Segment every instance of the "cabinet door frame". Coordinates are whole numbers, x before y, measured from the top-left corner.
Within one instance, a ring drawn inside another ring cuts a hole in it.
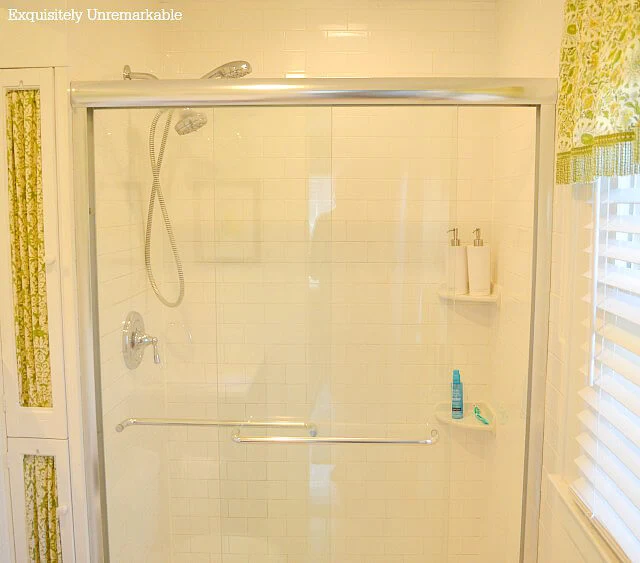
[[[13,437],[50,438],[62,439],[67,437],[67,433],[61,289],[59,251],[57,169],[54,73],[52,68],[35,69],[13,69],[0,71],[0,128],[4,131],[6,120],[6,91],[20,88],[40,90],[41,106],[42,176],[44,199],[44,223],[48,316],[53,404],[53,408],[32,408],[20,406],[16,351],[11,267],[0,270],[0,303],[7,304],[0,307],[0,335],[2,346],[2,377],[4,392],[7,436]],[[11,258],[8,209],[7,169],[7,134],[0,134],[0,211],[0,248],[0,264],[11,264]]]
[[[63,559],[64,563],[75,563],[73,515],[68,450],[66,440],[19,438],[8,438],[8,460],[14,542],[16,562],[29,561],[25,501],[24,472],[23,459],[25,455],[55,456],[58,503],[58,516],[59,530]]]

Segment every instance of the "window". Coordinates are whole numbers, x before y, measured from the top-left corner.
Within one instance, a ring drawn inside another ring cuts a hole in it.
[[[572,487],[580,505],[592,519],[594,524],[624,560],[640,561],[640,175],[597,179],[594,184],[592,206],[592,243],[589,249],[591,268],[585,275],[590,281],[591,291],[585,298],[591,318],[585,322],[590,327],[583,370],[587,384],[579,391],[580,405],[578,416],[580,426],[577,438],[579,452],[575,462],[579,473]]]

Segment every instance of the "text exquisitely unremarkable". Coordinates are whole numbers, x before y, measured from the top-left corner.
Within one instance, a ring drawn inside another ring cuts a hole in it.
[[[108,11],[91,8],[80,10],[74,8],[68,9],[46,9],[33,11],[13,8],[8,8],[8,21],[16,22],[17,21],[33,23],[40,22],[67,22],[80,23],[85,16],[89,22],[129,22],[154,21],[158,22],[179,21],[183,19],[183,12],[172,9],[166,9],[152,10],[148,9],[133,11]]]

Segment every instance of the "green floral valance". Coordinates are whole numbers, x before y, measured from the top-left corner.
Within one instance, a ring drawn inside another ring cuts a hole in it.
[[[568,0],[565,9],[565,31],[561,49],[560,72],[560,89],[558,105],[558,147],[556,179],[558,183],[588,182],[599,176],[626,175],[640,172],[640,0]]]

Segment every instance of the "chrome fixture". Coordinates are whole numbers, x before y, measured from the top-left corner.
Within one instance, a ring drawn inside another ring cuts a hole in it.
[[[244,77],[252,72],[252,68],[249,62],[242,60],[238,60],[229,62],[215,68],[201,77],[201,79],[234,79]],[[187,107],[183,109],[179,119],[175,126],[176,132],[181,135],[187,134],[196,131],[202,127],[207,123],[207,118],[205,114]],[[132,72],[129,65],[124,65],[122,76],[124,80],[159,80],[154,74],[142,72]]]
[[[133,426],[167,426],[190,427],[249,427],[272,428],[279,428],[302,429],[307,430],[310,436],[317,436],[317,428],[315,424],[302,421],[276,420],[225,420],[191,419],[155,418],[128,418],[116,425],[115,430],[121,432],[128,427]]]
[[[202,79],[219,78],[240,78],[249,74],[252,72],[252,68],[249,62],[242,60],[235,61],[232,61],[217,67],[201,77]]]
[[[116,425],[115,430],[120,433],[130,426],[163,426],[186,427],[227,427],[242,428],[246,427],[303,429],[308,432],[310,436],[242,436],[239,431],[233,434],[232,438],[235,443],[287,443],[356,444],[377,444],[432,445],[439,441],[439,433],[437,429],[432,429],[428,439],[405,439],[354,437],[317,437],[317,426],[313,423],[302,421],[276,420],[221,420],[199,419],[149,418],[127,418]]]
[[[160,179],[160,172],[166,146],[171,121],[174,110],[168,110],[162,135],[159,153],[156,158],[155,145],[156,128],[159,119],[166,110],[160,110],[155,114],[151,124],[149,136],[149,154],[152,172],[152,187],[150,193],[145,233],[144,254],[145,268],[149,282],[154,293],[162,303],[168,307],[176,307],[182,302],[184,295],[184,275],[181,261],[175,237],[162,190]],[[171,251],[176,267],[179,285],[178,297],[173,301],[167,300],[161,293],[154,276],[151,261],[151,248],[154,211],[156,196],[159,204],[165,229],[168,236]]]
[[[205,114],[201,112],[197,112],[190,108],[184,108],[180,114],[179,119],[174,128],[179,135],[184,135],[196,131],[204,126],[207,122],[207,118]]]
[[[144,249],[146,273],[152,289],[154,293],[163,304],[168,307],[177,307],[182,301],[184,297],[184,275],[180,256],[165,202],[160,181],[160,171],[167,142],[170,124],[175,110],[158,110],[152,121],[149,136],[149,155],[151,163],[153,180],[150,196],[145,234],[145,245]],[[151,264],[151,244],[154,207],[156,196],[159,203],[165,228],[176,267],[179,286],[178,296],[171,302],[163,296],[156,281]],[[181,111],[180,116],[174,128],[179,135],[185,135],[201,129],[207,122],[207,116],[203,113],[187,107]],[[226,63],[203,75],[201,79],[240,78],[252,72],[251,65],[246,61],[239,60]],[[138,72],[132,72],[129,65],[124,65],[122,75],[124,80],[157,80],[156,76],[150,73]],[[155,148],[155,141],[157,124],[159,119],[166,111],[167,115],[161,139],[159,152],[156,159]]]
[[[150,79],[159,80],[154,74],[142,72],[132,72],[129,65],[125,65],[123,68],[122,76],[124,80],[143,79]]]
[[[123,324],[122,337],[122,350],[125,363],[129,369],[136,369],[140,364],[144,355],[144,351],[148,345],[153,345],[154,363],[159,365],[161,361],[158,346],[158,338],[150,335],[146,334],[142,316],[137,311],[131,311],[127,316]]]
[[[244,77],[252,72],[252,68],[249,61],[239,60],[228,62],[213,69],[201,77],[201,79],[221,79],[228,78],[232,79]],[[124,65],[122,74],[123,80],[152,79],[159,79],[154,74],[143,72],[133,72],[129,65]]]
[[[229,62],[219,66],[202,76],[201,79],[234,79],[244,77],[252,72],[252,68],[249,62],[242,60],[238,60]],[[197,112],[192,109],[187,107],[182,111],[179,121],[175,124],[175,129],[178,134],[183,135],[197,130],[204,126],[207,122],[207,118],[205,114],[201,112]],[[129,65],[124,65],[122,75],[124,80],[156,80],[158,79],[154,74],[142,72],[132,72]]]
[[[139,80],[126,84],[122,81],[95,81],[71,82],[70,91],[71,106],[75,108],[134,108],[234,106],[331,106],[372,105],[423,106],[427,105],[446,106],[458,105],[471,106],[523,106],[546,107],[555,104],[557,95],[557,81],[553,79],[481,78],[458,78],[448,77],[434,78],[389,77],[385,78],[306,78],[302,79],[280,78],[251,80],[239,87],[234,81],[190,79],[178,80]]]
[[[405,439],[354,437],[324,437],[312,436],[308,437],[284,436],[243,436],[237,431],[232,438],[235,443],[273,443],[296,444],[382,444],[415,445],[435,445],[439,440],[439,432],[435,429],[431,429],[431,438],[414,440]]]

